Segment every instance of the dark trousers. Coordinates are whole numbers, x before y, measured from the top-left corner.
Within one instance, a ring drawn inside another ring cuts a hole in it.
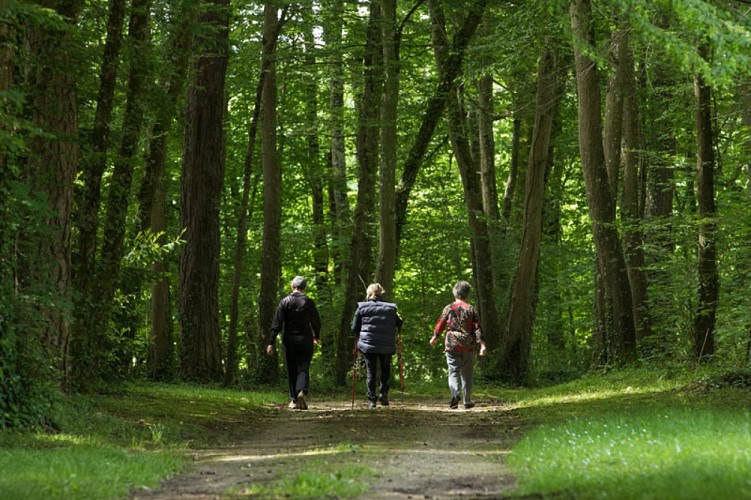
[[[390,387],[390,378],[392,354],[363,353],[365,360],[367,375],[367,398],[372,401],[376,400],[379,393],[384,395],[388,394]],[[381,373],[380,384],[380,392],[376,393],[377,370],[379,365]]]
[[[283,343],[285,362],[287,369],[290,400],[297,401],[297,396],[300,391],[307,395],[309,387],[309,370],[311,361],[313,354],[313,344],[312,337],[302,337],[284,336]]]

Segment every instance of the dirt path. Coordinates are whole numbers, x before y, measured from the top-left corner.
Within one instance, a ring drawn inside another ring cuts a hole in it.
[[[194,462],[187,472],[167,481],[157,490],[136,492],[131,499],[180,498],[204,499],[225,498],[234,494],[241,496],[252,484],[266,484],[297,472],[317,456],[322,468],[344,464],[366,466],[375,473],[363,479],[371,488],[360,498],[444,498],[460,496],[475,498],[499,498],[512,489],[514,482],[505,469],[504,457],[519,437],[518,422],[498,403],[480,401],[472,410],[449,410],[444,402],[402,402],[395,396],[390,406],[369,410],[358,402],[352,411],[349,404],[310,401],[308,411],[293,411],[279,406],[252,418],[248,437],[239,438],[233,446],[198,451],[193,454]]]

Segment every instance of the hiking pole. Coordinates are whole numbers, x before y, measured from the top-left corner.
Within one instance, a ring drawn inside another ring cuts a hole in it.
[[[351,409],[354,410],[355,392],[356,369],[357,351],[357,336],[354,337],[353,356],[352,379],[352,404]]]
[[[398,360],[400,376],[400,391],[404,391],[405,388],[404,377],[403,359],[402,352],[402,346],[401,329],[398,329],[397,333],[398,343]]]

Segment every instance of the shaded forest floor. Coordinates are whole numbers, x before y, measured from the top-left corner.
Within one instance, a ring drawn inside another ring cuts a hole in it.
[[[504,467],[504,457],[521,436],[519,421],[500,401],[478,400],[474,409],[449,410],[447,402],[429,398],[419,402],[392,392],[391,406],[368,410],[360,397],[352,410],[350,402],[310,399],[308,411],[290,410],[284,405],[267,405],[262,411],[247,413],[247,425],[234,421],[231,427],[244,429],[232,437],[229,443],[190,452],[193,462],[180,474],[166,481],[157,489],[133,491],[131,499],[182,498],[208,499],[241,496],[275,497],[274,485],[284,481],[306,481],[304,473],[309,473],[307,481],[323,476],[324,480],[349,482],[360,487],[353,495],[365,498],[383,498],[502,497],[514,488],[514,480]]]

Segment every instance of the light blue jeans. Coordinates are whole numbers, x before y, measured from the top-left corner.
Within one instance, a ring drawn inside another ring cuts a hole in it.
[[[452,400],[460,400],[460,395],[464,404],[471,403],[473,367],[475,356],[475,352],[450,352],[446,351],[446,356],[448,367],[448,382],[451,393]]]

